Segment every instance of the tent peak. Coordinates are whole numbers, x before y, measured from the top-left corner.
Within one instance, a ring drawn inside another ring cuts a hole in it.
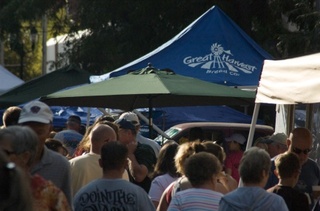
[[[169,75],[174,75],[175,73],[174,71],[168,68],[162,69],[158,69],[154,67],[153,67],[151,63],[150,64],[149,62],[147,67],[140,70],[132,71],[131,73],[135,75],[153,74],[159,74],[163,73]]]

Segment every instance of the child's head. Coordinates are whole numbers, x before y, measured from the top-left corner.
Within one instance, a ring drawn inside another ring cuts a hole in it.
[[[234,134],[227,138],[226,139],[227,144],[228,142],[229,149],[230,151],[241,150],[242,148],[242,147],[246,141],[245,137],[242,134],[238,133],[234,133]]]
[[[298,177],[300,172],[301,167],[300,164],[299,159],[296,154],[295,154],[291,152],[285,152],[285,153],[278,155],[278,156],[275,160],[275,165],[277,174],[280,179],[285,179],[294,177]]]

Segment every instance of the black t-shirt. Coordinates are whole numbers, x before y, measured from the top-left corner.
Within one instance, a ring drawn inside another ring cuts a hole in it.
[[[305,194],[300,192],[301,191],[296,190],[291,187],[279,185],[276,185],[268,190],[268,192],[272,192],[277,194],[278,195],[279,195],[284,199],[289,210],[290,211],[296,211],[309,210],[309,207],[308,198]]]
[[[148,170],[148,175],[150,175],[153,171],[154,167],[156,163],[157,159],[153,150],[149,145],[143,144],[142,144],[138,142],[137,145],[136,152],[135,150],[134,154],[138,163],[146,166]],[[142,182],[136,182],[132,176],[131,175],[129,170],[129,180],[133,183],[141,187],[148,193],[151,185],[151,180],[147,175],[145,178]]]

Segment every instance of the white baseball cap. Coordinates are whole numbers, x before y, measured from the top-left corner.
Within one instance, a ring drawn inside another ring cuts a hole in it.
[[[287,136],[285,133],[273,133],[275,134],[271,135],[269,139],[270,139],[275,142],[278,143],[285,145],[286,145],[286,141],[288,137]]]
[[[226,139],[227,143],[228,142],[234,141],[240,144],[244,144],[246,141],[245,137],[241,134],[237,133],[234,133],[234,134],[227,138]]]
[[[141,124],[140,123],[138,116],[133,112],[124,112],[126,113],[122,113],[119,118],[120,119],[127,119],[125,120],[129,121],[136,126]]]
[[[42,102],[38,101],[33,101],[24,105],[20,114],[20,116],[18,122],[20,124],[28,122],[36,122],[48,124],[52,122],[53,120],[53,114],[49,106],[46,104]]]

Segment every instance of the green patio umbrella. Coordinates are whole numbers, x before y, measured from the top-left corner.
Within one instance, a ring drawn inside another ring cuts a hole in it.
[[[89,77],[92,75],[88,72],[79,68],[74,65],[69,65],[65,67],[54,71],[50,73],[41,76],[27,82],[10,90],[7,92],[0,95],[0,108],[5,108],[14,105],[19,105],[39,98],[42,96],[50,94],[66,88],[82,84],[90,83]]]
[[[183,106],[210,105],[248,105],[254,103],[255,96],[255,92],[251,92],[216,84],[185,76],[179,75],[168,69],[160,70],[151,67],[147,67],[139,71],[132,72],[125,75],[92,84],[86,85],[63,91],[58,92],[42,97],[40,100],[50,105],[78,106],[97,107],[105,107],[126,110],[128,111],[137,108],[144,108],[149,107],[149,116],[150,128],[152,125],[152,107]]]

